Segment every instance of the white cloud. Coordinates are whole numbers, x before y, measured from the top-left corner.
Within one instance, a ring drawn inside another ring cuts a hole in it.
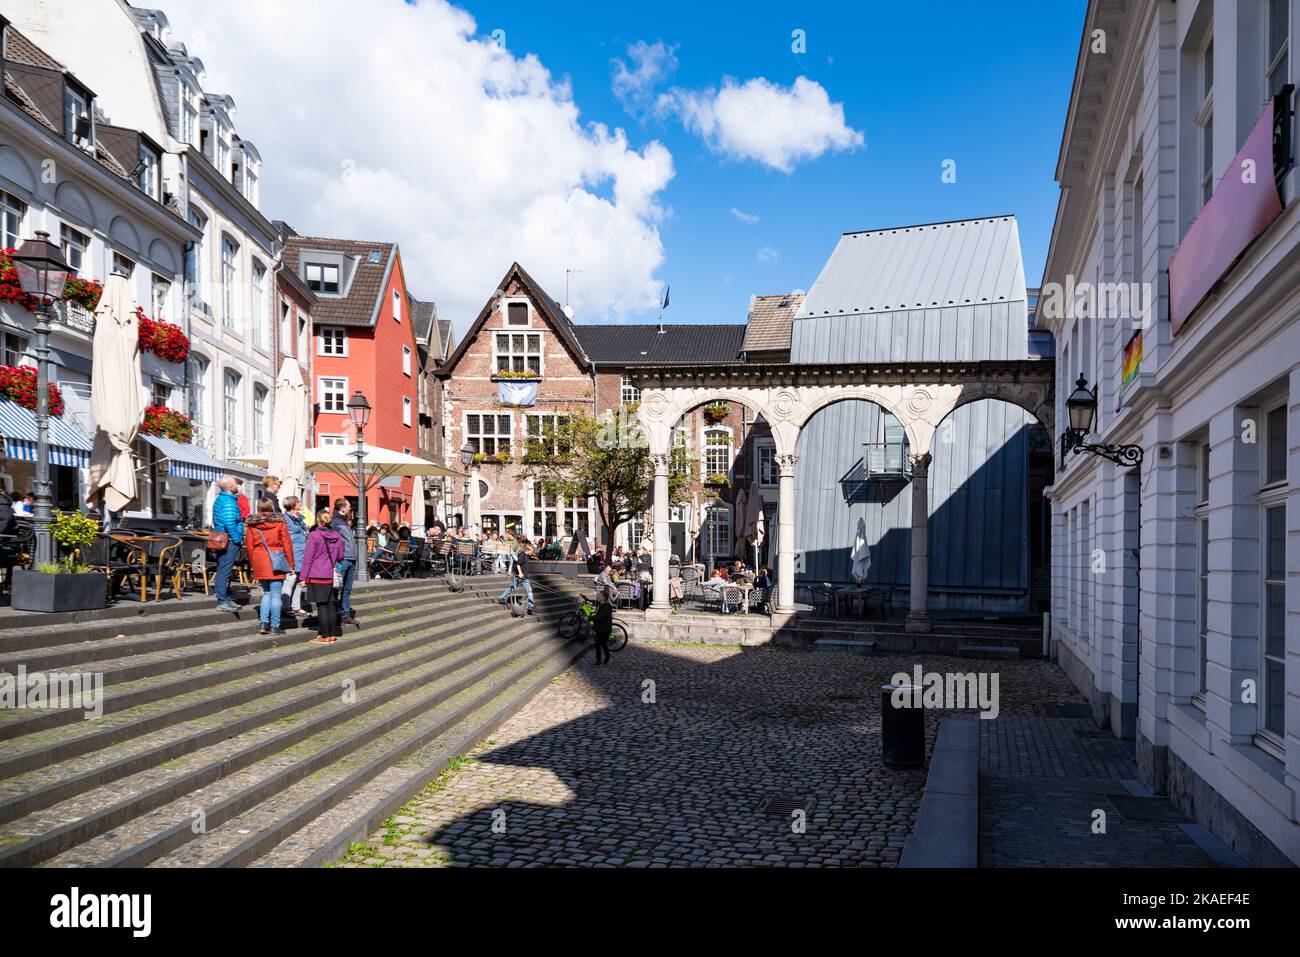
[[[774,265],[778,262],[779,256],[777,250],[769,246],[764,246],[757,251],[756,258],[758,262],[767,265]]]
[[[620,130],[583,122],[567,83],[555,80],[536,56],[499,49],[488,37],[476,38],[476,24],[467,13],[440,0],[371,2],[360,17],[354,0],[226,0],[170,0],[164,5],[175,35],[209,69],[208,90],[234,95],[239,133],[257,144],[264,160],[263,213],[285,219],[302,233],[400,242],[412,293],[437,300],[440,313],[463,331],[515,259],[554,295],[562,296],[565,267],[582,269],[572,295],[580,321],[654,308],[661,291],[654,274],[664,257],[658,225],[665,213],[659,196],[673,175],[672,156],[658,141],[636,150]]]
[[[799,76],[788,89],[759,76],[742,83],[728,76],[719,90],[694,91],[675,89],[660,95],[657,104],[659,111],[677,114],[687,127],[702,137],[712,151],[731,158],[751,160],[781,172],[790,172],[797,163],[818,158],[825,153],[856,149],[864,143],[864,135],[846,125],[843,104],[832,102],[826,90],[817,82]]]
[[[612,91],[630,113],[641,116],[653,106],[654,92],[677,68],[676,47],[668,47],[661,40],[649,45],[644,41],[637,41],[626,49],[632,65],[618,58],[612,59]]]
[[[730,211],[733,217],[745,225],[755,225],[760,221],[760,217],[755,214],[749,214],[733,206]]]

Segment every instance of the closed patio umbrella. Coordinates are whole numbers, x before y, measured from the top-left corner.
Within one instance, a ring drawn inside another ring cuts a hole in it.
[[[762,497],[755,491],[749,498],[744,518],[743,529],[743,535],[746,541],[753,544],[755,565],[757,568],[759,551],[765,539],[765,518]]]
[[[305,439],[306,389],[298,362],[292,358],[285,358],[275,382],[273,417],[267,471],[281,479],[280,498],[293,496],[301,498],[305,487]]]
[[[856,581],[866,581],[871,565],[870,547],[867,541],[865,520],[859,516],[858,522],[850,555],[851,559],[851,573]]]
[[[107,512],[120,512],[138,496],[133,447],[139,431],[144,408],[142,393],[138,322],[134,313],[135,304],[128,279],[116,274],[109,278],[96,311],[92,355],[91,411],[96,430],[90,461],[86,500],[91,505],[102,505]]]
[[[410,523],[412,530],[417,530],[423,534],[426,522],[425,489],[423,476],[416,476],[413,480]]]
[[[743,555],[745,546],[747,542],[745,523],[747,514],[748,498],[746,491],[742,488],[738,493],[733,504],[733,518],[736,546],[736,551]]]

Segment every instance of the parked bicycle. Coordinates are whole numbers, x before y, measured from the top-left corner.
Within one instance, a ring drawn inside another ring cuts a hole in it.
[[[580,635],[584,641],[594,640],[595,635],[593,622],[597,607],[595,600],[586,596],[580,596],[578,607],[560,620],[558,630],[561,637],[567,639]],[[612,624],[612,628],[609,641],[609,650],[614,651],[622,649],[628,641],[628,631],[625,625],[615,619]]]

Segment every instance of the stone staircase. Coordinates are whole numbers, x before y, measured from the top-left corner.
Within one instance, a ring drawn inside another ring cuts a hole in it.
[[[170,866],[319,865],[337,859],[352,841],[364,838],[464,752],[489,734],[580,655],[584,648],[556,637],[554,623],[573,603],[559,595],[538,594],[538,615],[517,619],[489,600],[505,586],[503,575],[466,579],[466,590],[453,594],[440,579],[373,583],[354,592],[354,610],[361,624],[330,645],[312,645],[312,630],[296,629],[281,637],[259,636],[254,606],[235,617],[215,610],[209,599],[136,609],[126,604],[80,622],[46,616],[9,616],[0,625],[0,672],[92,672],[103,676],[103,716],[88,721],[80,708],[0,709],[0,866]]]

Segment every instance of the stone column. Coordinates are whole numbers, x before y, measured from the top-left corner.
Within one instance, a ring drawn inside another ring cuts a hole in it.
[[[912,464],[911,491],[912,522],[911,527],[911,541],[910,608],[906,621],[906,631],[923,633],[930,631],[930,621],[928,615],[928,469],[931,459],[929,452],[910,456]]]
[[[782,454],[777,456],[779,471],[778,522],[778,563],[776,612],[781,613],[792,613],[794,608],[795,543],[794,518],[795,500],[794,481],[797,456],[793,454]]]
[[[669,478],[670,454],[652,454],[654,472],[653,501],[654,522],[652,564],[653,585],[652,608],[664,615],[670,611],[668,588],[670,572],[671,537],[669,523]]]

